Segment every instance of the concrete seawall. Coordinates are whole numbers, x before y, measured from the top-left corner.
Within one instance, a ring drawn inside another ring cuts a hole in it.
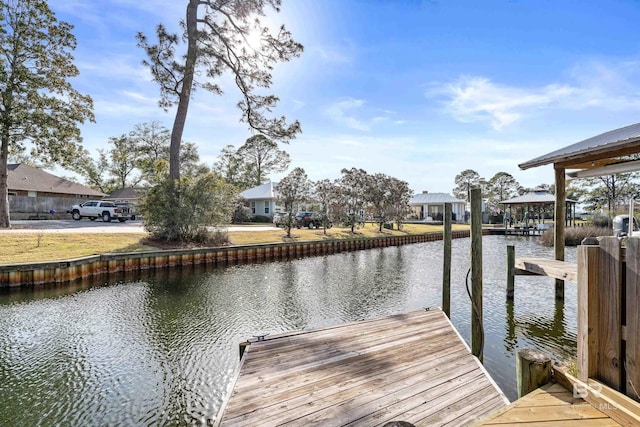
[[[138,272],[153,269],[163,269],[177,266],[200,265],[213,265],[217,266],[232,265],[236,263],[257,262],[292,259],[391,246],[442,240],[443,235],[440,231],[418,235],[396,236],[283,243],[262,244],[239,246],[218,247],[122,253],[112,253],[59,261],[5,265],[0,265],[0,288],[64,283],[86,278],[124,272]],[[468,230],[452,232],[452,238],[466,238],[471,235]]]

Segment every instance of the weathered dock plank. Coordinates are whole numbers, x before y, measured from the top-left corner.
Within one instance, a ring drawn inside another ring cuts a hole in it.
[[[432,309],[308,331],[269,337],[262,341],[253,340],[245,353],[235,386],[220,420],[222,426],[247,425],[380,425],[393,420],[406,420],[418,425],[444,425],[460,419],[474,420],[487,415],[509,403],[440,309]]]
[[[572,282],[577,282],[577,264],[550,259],[540,258],[516,258],[515,260],[514,267],[518,270],[538,275],[548,276],[551,277]],[[519,274],[517,270],[515,274]]]
[[[501,426],[505,425],[516,426],[548,426],[571,427],[586,426],[590,427],[615,426],[620,426],[620,424],[592,405],[579,398],[575,398],[572,392],[557,384],[549,384],[534,391],[485,419],[478,422],[472,426]]]

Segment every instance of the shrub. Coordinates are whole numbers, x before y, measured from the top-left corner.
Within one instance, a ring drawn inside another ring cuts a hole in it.
[[[594,216],[592,219],[592,224],[597,227],[611,227],[612,225],[611,220],[608,216],[598,215],[599,216]]]
[[[232,223],[237,224],[247,222],[251,220],[250,213],[250,208],[246,207],[242,203],[238,203],[235,207],[232,216]]]
[[[612,233],[610,228],[606,227],[586,226],[588,227],[573,227],[565,229],[565,246],[576,246],[580,244],[584,238],[589,237],[610,236]],[[550,247],[554,245],[554,229],[546,230],[540,239],[540,243],[545,246],[549,246]]]
[[[252,223],[253,222],[258,223],[268,223],[272,222],[272,219],[266,216],[258,215],[256,215],[251,218]]]
[[[216,174],[203,174],[194,178],[186,177],[178,181],[163,180],[149,190],[143,199],[140,208],[145,217],[145,227],[151,234],[151,238],[160,241],[185,243],[190,242],[208,244],[214,238],[207,227],[216,227],[227,222],[231,215],[236,202],[237,194],[234,187],[228,184]]]

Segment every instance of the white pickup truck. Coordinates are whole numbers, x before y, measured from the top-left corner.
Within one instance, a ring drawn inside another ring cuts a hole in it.
[[[629,215],[619,215],[613,218],[613,234],[617,237],[621,237],[628,236],[629,228]],[[633,225],[632,236],[636,237],[640,236],[640,228],[637,220],[634,216],[633,221]]]
[[[129,219],[134,220],[136,215],[131,214],[129,207],[116,205],[114,202],[106,201],[88,201],[79,205],[75,205],[67,212],[71,213],[73,220],[80,220],[83,218],[88,218],[92,221],[100,217],[105,222],[110,222],[113,218],[123,222]]]

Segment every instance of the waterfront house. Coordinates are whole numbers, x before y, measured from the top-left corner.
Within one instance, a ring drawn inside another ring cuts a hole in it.
[[[38,168],[20,163],[22,164],[8,164],[8,176],[7,174],[10,215],[12,220],[48,217],[63,215],[66,217],[66,210],[70,209],[72,205],[84,202],[88,199],[102,198],[107,194],[44,171]]]
[[[277,183],[271,181],[246,190],[240,193],[242,197],[246,200],[250,215],[255,216],[257,215],[271,218],[276,211],[280,211],[280,208],[276,206],[277,192]]]
[[[146,189],[142,187],[126,187],[114,191],[104,199],[117,203],[130,203],[135,204],[146,193]]]
[[[423,193],[415,195],[410,199],[409,204],[415,216],[420,220],[433,221],[443,221],[444,207],[445,203],[451,203],[452,206],[453,220],[462,222],[465,218],[466,201],[458,199],[447,193],[431,193],[424,191]]]

